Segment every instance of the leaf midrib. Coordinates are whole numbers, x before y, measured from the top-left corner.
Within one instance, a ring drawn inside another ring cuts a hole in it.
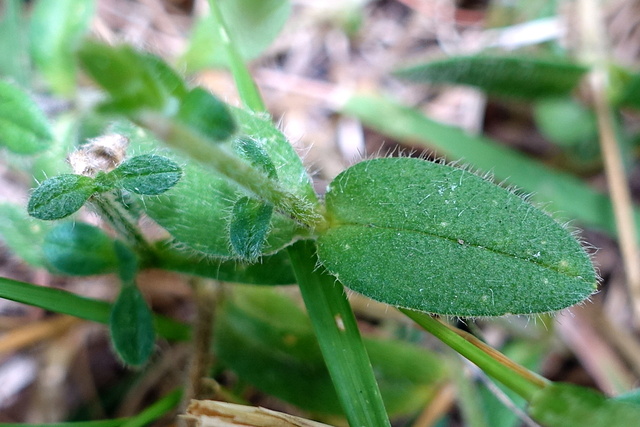
[[[533,259],[525,258],[503,251],[498,250],[488,246],[483,246],[476,243],[471,243],[463,239],[464,245],[486,250],[495,254],[535,264],[545,269],[559,274],[564,276],[580,280],[586,283],[592,283],[588,279],[579,274],[570,274],[566,272],[563,272],[553,266],[538,262]],[[330,231],[340,227],[346,226],[361,227],[367,229],[376,229],[374,228],[404,232],[410,232],[450,241],[450,242],[459,243],[457,238],[453,238],[432,233],[426,231],[407,228],[398,228],[379,225],[371,223],[364,224],[355,222],[334,221],[331,227],[326,231]]]

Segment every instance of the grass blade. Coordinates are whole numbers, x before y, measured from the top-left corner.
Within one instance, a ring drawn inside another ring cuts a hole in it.
[[[42,308],[46,310],[69,315],[104,324],[108,324],[112,304],[107,302],[79,296],[63,290],[45,287],[0,277],[0,297],[22,303]],[[190,328],[184,324],[157,314],[153,316],[155,328],[158,335],[170,340],[185,341],[190,338]]]
[[[358,426],[378,427],[390,425],[376,380],[354,316],[342,286],[334,277],[317,269],[316,247],[311,241],[300,241],[288,249],[294,270],[325,361],[350,425],[354,427]]]

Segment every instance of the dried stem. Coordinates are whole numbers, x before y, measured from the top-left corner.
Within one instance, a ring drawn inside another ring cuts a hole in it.
[[[612,200],[617,230],[633,312],[635,326],[640,327],[640,261],[636,227],[633,215],[633,206],[620,150],[616,136],[616,125],[611,107],[607,96],[609,84],[607,62],[606,34],[602,20],[602,12],[599,0],[581,0],[578,4],[579,10],[582,46],[581,51],[582,60],[592,67],[588,80],[589,87],[597,116],[600,136],[600,143],[609,190]]]
[[[212,332],[216,302],[219,291],[218,282],[197,277],[194,277],[191,281],[194,293],[196,308],[196,318],[194,326],[194,332],[193,353],[190,363],[188,376],[183,397],[182,407],[186,408],[191,399],[205,398],[209,391],[202,380],[208,376],[212,360],[211,348],[212,338]]]

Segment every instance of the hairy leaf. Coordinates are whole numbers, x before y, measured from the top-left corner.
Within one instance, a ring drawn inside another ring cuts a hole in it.
[[[362,162],[342,173],[332,182],[325,198],[329,227],[318,238],[318,254],[321,262],[347,286],[373,299],[394,305],[433,313],[464,316],[493,316],[547,312],[560,309],[582,301],[596,290],[596,276],[588,256],[569,231],[516,195],[464,170],[412,158],[388,158]]]
[[[229,229],[230,243],[235,253],[241,258],[250,262],[257,260],[261,254],[263,246],[269,230],[269,226],[273,212],[273,206],[267,204],[261,201],[246,196],[241,198],[234,204]]]
[[[46,180],[34,191],[28,203],[28,213],[34,217],[45,220],[51,220],[60,219],[70,215],[80,209],[89,198],[95,191],[94,180],[86,176],[71,174],[64,174]]]
[[[182,94],[181,86],[176,86],[176,78],[166,75],[170,67],[157,65],[160,60],[125,45],[112,47],[98,42],[86,41],[78,51],[78,57],[85,71],[110,95],[111,99],[102,106],[103,110],[123,112],[128,113],[140,109],[147,108],[159,111],[167,109],[176,108],[175,93]]]
[[[577,86],[587,69],[580,65],[564,61],[543,60],[524,57],[498,56],[478,55],[480,56],[463,56],[434,61],[404,69],[396,72],[397,76],[417,82],[425,82],[457,84],[474,86],[490,94],[526,99],[535,99],[567,95]]]
[[[145,208],[148,215],[169,232],[179,246],[211,256],[230,258],[236,257],[229,240],[229,224],[234,203],[241,197],[248,196],[227,179],[192,160],[172,153],[169,157],[183,165],[183,175],[181,179],[171,191],[154,198],[145,199]],[[282,186],[297,196],[312,201],[317,200],[305,169],[299,157],[286,139],[269,120],[259,115],[237,109],[230,109],[234,119],[238,126],[238,138],[252,137],[252,144],[256,144],[260,150],[267,154],[278,173],[278,180]],[[269,234],[263,248],[263,254],[271,254],[292,242],[297,236],[307,232],[291,219],[279,213],[273,213]],[[121,127],[117,131],[130,139],[130,152],[135,153],[147,152],[157,147],[158,142],[141,130]],[[225,148],[233,149],[234,144],[231,140]],[[263,170],[264,166],[255,164]]]
[[[177,116],[179,120],[212,139],[221,141],[229,138],[235,130],[235,125],[232,117],[226,105],[216,97],[205,89],[197,87],[191,90],[183,99]]]
[[[153,352],[155,337],[152,314],[142,295],[134,283],[124,284],[118,297],[111,310],[109,324],[111,336],[116,352],[127,365],[139,366],[145,363]]]
[[[82,222],[65,222],[59,224],[46,235],[42,249],[45,260],[57,272],[69,275],[78,276],[101,274],[116,271],[118,265],[118,261],[114,247],[114,241],[97,227]]]
[[[112,172],[121,186],[127,190],[142,195],[157,195],[163,193],[173,186],[179,181],[182,174],[181,169],[176,163],[166,157],[149,154],[134,157],[127,160]]]
[[[14,85],[0,80],[0,146],[4,146],[17,154],[34,154],[42,151],[49,147],[53,138],[47,119],[35,103],[31,99],[28,94]]]
[[[259,167],[268,177],[277,180],[277,171],[269,155],[263,147],[259,143],[259,142],[249,136],[242,136],[233,141],[233,146],[236,152],[251,162],[255,166]]]

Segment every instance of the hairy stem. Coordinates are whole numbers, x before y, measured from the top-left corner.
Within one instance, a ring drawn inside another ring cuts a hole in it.
[[[195,160],[210,167],[272,205],[279,211],[305,226],[313,229],[323,221],[323,217],[318,210],[319,206],[315,203],[297,196],[287,191],[276,181],[270,178],[247,162],[225,148],[222,144],[210,141],[187,127],[156,113],[144,113],[137,116],[137,122],[142,126],[150,130],[172,148],[182,151]]]

